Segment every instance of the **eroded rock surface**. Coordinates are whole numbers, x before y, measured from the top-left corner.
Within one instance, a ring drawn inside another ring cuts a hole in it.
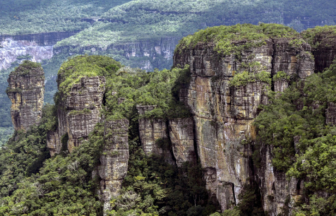
[[[166,121],[162,119],[157,119],[139,118],[139,131],[142,147],[144,151],[147,156],[154,154],[162,156],[166,162],[173,164],[174,162],[167,142],[169,142],[168,135],[168,130]],[[140,116],[154,109],[156,107],[152,105],[137,105],[137,109]],[[160,144],[164,144],[165,146],[160,147]]]
[[[195,164],[196,162],[196,156],[194,130],[194,123],[192,118],[179,118],[177,119],[173,119],[169,120],[169,134],[170,140],[172,144],[172,148],[173,154],[175,158],[177,167],[181,167],[183,163],[188,162]]]
[[[14,71],[10,73],[8,80],[9,86],[7,90],[7,94],[10,99],[12,103],[11,108],[11,116],[12,120],[15,130],[28,130],[32,126],[38,124],[41,118],[42,114],[42,110],[44,98],[44,74],[43,69],[39,66],[33,66],[29,63],[24,63],[26,64],[21,65]]]
[[[67,95],[60,95],[59,102],[57,109],[58,123],[58,127],[57,131],[49,133],[48,146],[50,148],[51,154],[58,153],[62,146],[61,140],[64,135],[68,133],[67,149],[71,152],[74,147],[78,147],[81,143],[83,141],[87,140],[89,133],[92,132],[95,126],[100,120],[100,110],[102,106],[104,91],[105,93],[105,77],[82,77],[79,83],[73,85],[71,89]],[[52,138],[57,136],[59,138]]]
[[[129,122],[126,118],[121,120],[109,121],[105,121],[105,130],[104,134],[105,138],[105,143],[103,151],[100,157],[100,164],[98,167],[98,174],[100,178],[100,186],[99,193],[100,199],[104,204],[104,212],[111,209],[110,202],[111,198],[119,196],[119,191],[121,187],[122,182],[127,173],[129,156],[128,133]]]
[[[215,45],[200,43],[193,48],[176,51],[174,58],[174,66],[190,65],[192,79],[189,86],[181,90],[180,99],[191,108],[195,124],[195,134],[198,154],[201,164],[205,171],[206,186],[211,191],[211,195],[218,200],[223,210],[231,208],[239,202],[238,196],[247,182],[255,177],[253,166],[250,161],[252,151],[251,146],[243,143],[253,143],[256,137],[256,132],[252,123],[258,112],[258,105],[268,103],[267,92],[272,86],[268,83],[253,81],[241,86],[230,86],[230,81],[234,75],[247,69],[242,66],[255,62],[260,63],[260,67],[255,69],[252,73],[258,73],[262,70],[274,75],[281,71],[291,77],[295,76],[304,79],[314,72],[314,61],[310,52],[310,46],[306,43],[296,46],[292,45],[289,39],[268,39],[264,45],[241,52],[240,59],[233,55],[224,56],[213,50]],[[285,179],[274,173],[272,167],[262,174],[263,188],[273,184],[284,185]],[[278,196],[274,202],[282,202],[282,198],[288,196],[288,191],[284,192],[277,190],[274,196]],[[289,83],[279,82],[274,87],[279,91],[284,91]],[[265,209],[270,209],[274,206],[264,201]],[[268,189],[261,189],[266,194]],[[261,157],[267,157],[266,153]]]

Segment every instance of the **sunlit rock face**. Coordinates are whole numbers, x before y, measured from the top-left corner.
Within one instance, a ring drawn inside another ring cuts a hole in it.
[[[174,57],[174,66],[190,65],[192,79],[189,86],[181,90],[179,99],[189,106],[193,115],[195,126],[195,132],[197,153],[201,164],[205,171],[204,176],[207,188],[210,190],[212,197],[220,203],[222,210],[228,209],[239,203],[239,195],[247,182],[252,179],[261,179],[262,193],[265,211],[271,210],[273,216],[280,212],[273,209],[279,209],[283,203],[283,197],[292,192],[285,190],[278,190],[274,192],[274,199],[271,204],[265,200],[270,193],[267,187],[274,184],[280,187],[288,183],[282,174],[275,173],[270,162],[271,158],[263,160],[268,171],[259,172],[251,162],[252,145],[243,143],[253,143],[256,138],[256,132],[253,122],[258,113],[258,105],[268,103],[267,90],[273,88],[277,91],[284,91],[289,85],[285,82],[278,82],[273,86],[269,83],[253,81],[241,86],[230,86],[230,81],[235,74],[246,70],[241,66],[253,62],[260,62],[260,67],[253,72],[257,73],[262,70],[274,75],[281,71],[290,76],[295,76],[304,79],[314,72],[314,61],[310,51],[310,46],[305,43],[298,47],[292,46],[288,39],[268,39],[265,44],[259,47],[242,50],[240,59],[233,55],[224,56],[215,51],[213,43],[198,43],[195,47],[177,51]],[[266,158],[268,154],[264,152],[261,157]]]
[[[79,146],[83,141],[87,140],[89,135],[93,130],[96,124],[101,120],[100,111],[102,107],[103,97],[105,90],[105,77],[97,77],[85,77],[81,78],[79,83],[73,85],[67,95],[60,95],[59,101],[57,105],[58,128],[57,131],[49,132],[48,146],[50,149],[52,155],[55,153],[59,153],[62,147],[62,137],[67,134],[68,138],[66,141],[67,148],[66,149],[71,152],[74,148]],[[58,136],[58,139],[53,137]]]
[[[104,134],[105,138],[105,143],[103,151],[100,157],[100,164],[98,167],[98,174],[100,178],[100,182],[99,195],[100,199],[104,204],[104,210],[105,214],[108,210],[111,210],[110,200],[117,197],[121,188],[122,182],[125,177],[127,173],[129,156],[128,134],[129,122],[126,118],[121,120],[107,121],[105,123],[105,130]]]
[[[42,115],[42,111],[44,96],[44,73],[42,67],[30,68],[24,68],[21,66],[14,71],[10,73],[8,80],[9,85],[7,90],[7,94],[11,101],[11,116],[12,120],[15,130],[22,130],[26,131],[32,126],[38,124],[40,120]]]
[[[53,56],[53,46],[41,46],[36,43],[38,42],[33,41],[29,41],[21,40],[17,41],[12,39],[13,38],[7,38],[2,41],[0,41],[0,71],[3,70],[10,68],[11,64],[15,62],[16,61],[20,61],[25,55],[27,59],[29,59],[34,62],[40,62],[43,60],[51,59]]]

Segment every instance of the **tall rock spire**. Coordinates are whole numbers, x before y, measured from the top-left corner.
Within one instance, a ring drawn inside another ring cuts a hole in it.
[[[45,84],[44,82],[45,78],[44,76],[44,72],[40,64],[28,61],[25,61],[18,67],[10,73],[8,80],[9,85],[6,92],[12,103],[11,110],[11,116],[12,120],[15,130],[28,130],[32,126],[39,123],[42,113],[42,109],[44,101],[44,88]]]

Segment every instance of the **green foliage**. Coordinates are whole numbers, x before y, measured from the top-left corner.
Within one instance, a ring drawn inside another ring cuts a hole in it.
[[[263,216],[265,215],[262,207],[261,198],[260,192],[257,183],[252,181],[253,182],[248,183],[244,185],[243,190],[239,195],[238,197],[240,201],[236,208],[240,213],[240,215],[249,216]]]
[[[250,73],[247,71],[243,71],[242,73],[238,73],[234,75],[234,76],[230,81],[230,86],[234,86],[237,87],[241,86],[245,86],[249,83],[258,82],[256,81],[264,82],[270,85],[271,83],[270,73],[265,71],[262,71],[258,73]]]
[[[324,47],[331,47],[333,46],[336,35],[336,26],[318,26],[314,28],[311,28],[303,32],[302,33],[303,38],[315,49],[321,46]]]
[[[106,116],[113,116],[114,119],[129,117],[136,105],[155,105],[156,108],[148,112],[142,117],[153,118],[167,118],[186,117],[190,116],[190,111],[178,99],[178,93],[181,86],[189,84],[189,68],[188,66],[183,69],[177,68],[170,70],[155,71],[150,74],[140,70],[136,70],[132,72],[124,73],[117,73],[120,75],[114,75],[112,80],[107,80],[106,89],[107,87],[106,100],[106,105],[108,109]],[[122,98],[126,99],[122,103],[118,103],[118,98]]]
[[[111,2],[103,0],[94,1],[86,0],[75,0],[63,1],[53,0],[49,1],[31,0],[17,0],[9,1],[5,0],[0,2],[0,34],[9,34],[9,35],[38,33],[49,32],[61,32],[81,30],[90,26],[94,18],[99,16],[111,8],[129,1],[130,0],[115,0]]]
[[[283,80],[289,80],[290,78],[290,76],[285,73],[286,72],[280,71],[276,73],[273,77],[273,81],[281,80],[285,79]]]
[[[18,188],[18,185],[22,179],[38,172],[44,160],[49,157],[49,152],[47,149],[46,144],[47,132],[54,129],[56,125],[55,108],[50,105],[46,105],[43,109],[42,119],[40,125],[32,127],[26,134],[21,131],[17,131],[9,141],[0,150],[0,198],[10,195]]]
[[[202,170],[200,166],[186,163],[180,170],[175,166],[165,163],[163,158],[159,158],[155,156],[147,157],[140,146],[139,140],[136,136],[130,143],[130,156],[128,173],[124,181],[122,190],[120,196],[111,202],[113,209],[109,215],[128,215],[132,213],[136,215],[144,214],[153,215],[180,215],[197,216],[202,215],[207,216],[218,209],[208,199],[208,193],[205,188],[205,182],[202,176]]]
[[[22,175],[17,183],[18,189],[11,194],[5,194],[10,196],[1,199],[0,215],[21,215],[25,214],[34,215],[68,215],[72,214],[85,215],[100,215],[102,208],[101,204],[96,196],[95,190],[98,184],[97,179],[92,177],[92,172],[99,162],[99,157],[104,141],[104,128],[102,124],[97,124],[94,130],[90,135],[89,141],[85,142],[78,148],[77,148],[70,154],[65,155],[61,154],[44,161],[44,162],[38,173],[27,178]],[[48,117],[52,119],[56,118],[56,114]],[[47,137],[42,137],[41,140],[45,142]],[[47,126],[48,131],[52,129]],[[42,165],[42,160],[39,164]],[[44,149],[46,145],[44,142]]]
[[[12,137],[14,131],[13,128],[9,127],[0,127],[0,146],[2,146],[6,144],[8,140]]]
[[[331,67],[320,74],[313,74],[305,80],[303,85],[302,81],[293,84],[281,94],[270,93],[270,102],[268,106],[262,106],[263,110],[255,121],[261,141],[274,146],[274,155],[272,163],[277,170],[286,172],[287,176],[305,180],[305,194],[310,195],[310,206],[299,202],[296,210],[298,215],[332,215],[336,212],[335,197],[324,198],[316,195],[316,192],[323,191],[330,194],[336,193],[334,165],[336,162],[335,158],[336,146],[336,127],[331,125],[326,125],[325,112],[328,104],[336,102],[336,61]]]
[[[159,0],[141,0],[139,1],[131,1],[122,5],[112,8],[102,15],[102,19],[94,24],[92,28],[88,28],[78,34],[58,43],[58,46],[78,45],[84,47],[94,46],[106,47],[111,44],[118,44],[133,41],[145,41],[154,43],[166,37],[182,38],[187,35],[192,34],[196,31],[208,27],[223,25],[231,26],[240,23],[245,23],[258,24],[259,22],[268,23],[283,23],[300,31],[305,29],[312,25],[324,25],[326,21],[330,25],[334,25],[334,12],[330,9],[335,7],[335,3],[330,0],[326,1],[325,4],[320,4],[318,0],[310,1],[306,0],[294,1],[285,0],[239,1],[219,0],[185,1],[173,0],[169,1]],[[280,27],[272,27],[265,25],[264,31],[272,37],[276,37],[284,33],[287,34],[287,30]],[[230,47],[228,44],[224,43],[220,47]],[[223,7],[225,7],[225,13],[223,13]],[[315,21],[310,22],[311,19]]]
[[[293,215],[298,216],[310,216],[335,215],[336,213],[336,196],[332,195],[328,198],[323,198],[316,195],[310,195],[309,198],[309,204],[310,205],[301,203],[298,207],[294,208]]]
[[[280,95],[271,93],[269,96],[270,104],[266,106],[262,106],[263,110],[256,119],[255,123],[259,130],[259,134],[263,142],[272,144],[275,148],[274,153],[273,165],[279,170],[286,171],[292,166],[295,161],[294,137],[299,136],[300,140],[296,147],[300,152],[304,152],[315,143],[310,140],[332,133],[330,127],[325,125],[325,109],[328,102],[335,102],[336,84],[335,77],[336,65],[334,64],[327,71],[322,74],[314,74],[306,79],[304,86],[300,83],[294,83]]]
[[[229,55],[233,53],[240,55],[241,51],[249,49],[255,47],[259,47],[265,44],[267,39],[272,38],[294,38],[299,36],[299,33],[292,29],[283,25],[275,24],[262,24],[257,25],[247,24],[239,24],[232,26],[223,26],[213,27],[201,30],[192,35],[186,37],[182,39],[176,49],[180,51],[184,49],[196,46],[199,43],[206,43],[213,42],[215,45],[215,50],[225,55]]]
[[[86,108],[82,110],[74,110],[70,111],[68,115],[74,115],[72,116],[79,115],[87,115],[91,114],[91,110],[90,110]]]
[[[62,64],[60,69],[58,73],[58,77],[59,91],[62,94],[67,95],[74,84],[79,83],[82,77],[105,76],[105,78],[110,78],[112,74],[116,72],[121,66],[121,64],[111,58],[104,56],[76,56],[78,57],[71,58],[67,61]]]
[[[42,64],[33,62],[26,60],[16,68],[15,69],[15,70],[11,72],[11,74],[16,75],[27,75],[34,72],[35,70],[40,69],[38,70],[43,70],[41,65]]]

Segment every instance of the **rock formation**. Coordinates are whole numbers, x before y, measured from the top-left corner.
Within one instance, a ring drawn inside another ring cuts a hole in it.
[[[196,156],[194,133],[194,126],[193,119],[191,118],[180,118],[176,119],[170,119],[169,122],[169,134],[170,140],[172,144],[172,149],[174,157],[175,158],[177,167],[181,167],[183,163],[188,162],[195,164],[197,159]]]
[[[128,131],[129,123],[127,119],[121,119],[123,120],[107,121],[105,123],[105,130],[104,134],[105,138],[105,143],[103,151],[100,157],[100,164],[98,167],[98,174],[100,178],[100,184],[99,195],[100,199],[104,204],[104,212],[111,210],[110,203],[111,198],[119,196],[119,191],[121,187],[122,182],[127,173],[129,156]]]
[[[12,72],[10,74],[8,80],[9,85],[6,92],[12,103],[11,110],[11,116],[12,120],[15,130],[28,130],[32,126],[38,124],[41,118],[42,114],[42,109],[44,101],[44,73],[41,65],[31,62],[26,61],[17,68]]]
[[[314,72],[314,63],[309,44],[303,42],[300,46],[294,46],[289,39],[268,39],[263,46],[242,50],[240,59],[233,55],[223,55],[215,51],[213,43],[199,43],[193,48],[178,49],[175,53],[174,60],[174,66],[189,64],[192,76],[190,85],[186,88],[181,90],[180,95],[181,100],[189,106],[192,112],[195,124],[196,145],[200,162],[205,171],[206,186],[211,191],[211,195],[218,200],[223,211],[239,203],[238,196],[249,179],[261,179],[264,207],[266,211],[270,210],[272,215],[277,215],[284,202],[283,197],[287,196],[290,191],[278,189],[289,184],[282,174],[275,173],[271,163],[271,154],[264,151],[263,156],[266,170],[255,175],[250,159],[253,146],[243,143],[251,143],[256,137],[256,132],[252,123],[258,112],[258,105],[267,104],[268,100],[266,95],[267,89],[273,87],[268,84],[260,81],[253,81],[241,86],[230,86],[230,81],[234,75],[246,69],[242,66],[257,61],[261,67],[256,69],[255,74],[263,70],[274,75],[281,71],[291,77],[295,76],[304,79]],[[276,90],[283,91],[289,83],[280,82],[275,86]],[[266,196],[275,197],[272,201],[275,205],[266,202]],[[270,193],[269,188],[273,189],[273,185],[277,185],[275,190]]]
[[[62,147],[62,137],[66,134],[68,135],[67,150],[72,151],[74,147],[78,147],[82,141],[87,140],[89,133],[92,132],[95,126],[100,120],[100,110],[102,106],[104,91],[105,93],[105,77],[97,77],[85,77],[81,78],[79,83],[73,85],[67,95],[60,95],[57,109],[58,121],[58,127],[57,131],[49,132],[48,137],[48,148],[50,149],[51,155],[60,151]]]
[[[164,160],[171,164],[175,163],[173,161],[172,155],[169,148],[169,144],[167,124],[166,120],[160,119],[155,119],[141,118],[141,116],[155,108],[155,106],[149,105],[137,105],[137,109],[140,116],[139,123],[139,133],[142,145],[144,151],[147,156],[154,154],[158,155],[163,156]],[[159,147],[161,143],[163,146]]]

